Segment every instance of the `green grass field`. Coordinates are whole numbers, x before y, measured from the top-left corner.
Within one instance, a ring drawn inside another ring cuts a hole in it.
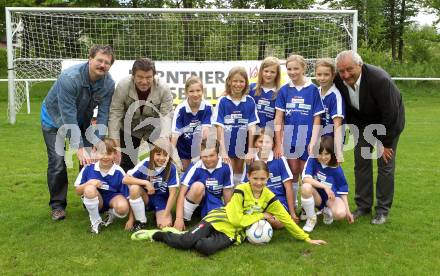
[[[165,274],[248,275],[273,274],[332,275],[368,275],[372,274],[391,275],[440,275],[438,260],[440,249],[440,220],[437,215],[440,186],[440,170],[438,164],[440,138],[440,83],[419,83],[399,83],[406,106],[406,126],[398,148],[394,203],[388,224],[373,227],[367,218],[362,218],[351,226],[345,222],[337,222],[329,226],[319,223],[311,237],[327,240],[327,246],[312,246],[294,239],[284,230],[276,231],[272,242],[265,246],[255,246],[248,244],[233,247],[208,258],[201,256],[194,252],[178,251],[157,243],[137,242],[129,240],[129,233],[123,230],[123,221],[117,222],[97,236],[88,233],[89,221],[79,199],[74,193],[72,184],[78,172],[77,168],[69,170],[68,218],[62,222],[52,222],[49,215],[46,175],[47,159],[39,121],[39,110],[41,102],[48,89],[48,84],[35,85],[32,90],[31,114],[19,113],[16,125],[9,125],[6,118],[7,98],[7,86],[0,82],[0,153],[2,160],[0,167],[0,275],[73,274],[100,274],[104,275],[134,274],[161,275]],[[345,152],[346,161],[343,166],[351,188],[353,188],[353,163],[352,152]],[[353,195],[350,194],[350,205],[354,210]]]

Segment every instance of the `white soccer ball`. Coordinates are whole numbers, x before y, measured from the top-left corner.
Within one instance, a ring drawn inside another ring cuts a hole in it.
[[[271,239],[273,234],[273,230],[271,225],[270,224],[270,223],[265,220],[260,220],[250,226],[246,231],[247,240],[251,243],[254,244],[264,244],[270,242]]]

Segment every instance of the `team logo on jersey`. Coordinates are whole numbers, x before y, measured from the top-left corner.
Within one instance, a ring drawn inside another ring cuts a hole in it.
[[[255,204],[256,205],[252,205],[246,210],[245,211],[246,214],[250,215],[254,213],[262,213],[263,210],[259,205]]]

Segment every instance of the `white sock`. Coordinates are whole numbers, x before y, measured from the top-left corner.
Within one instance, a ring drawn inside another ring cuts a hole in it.
[[[296,182],[292,183],[292,186],[294,198],[294,203],[296,209],[298,206],[298,198],[297,198],[299,187],[299,182]]]
[[[193,214],[195,210],[199,205],[199,204],[192,203],[185,198],[184,205],[184,218],[185,220],[190,221]]]
[[[315,209],[315,204],[313,196],[309,197],[311,198],[305,198],[301,197],[301,200],[302,206],[306,213],[307,218],[311,218],[315,216],[316,216]]]
[[[99,201],[98,197],[92,198],[91,199],[89,198],[84,197],[83,200],[83,202],[85,206],[88,211],[91,223],[94,225],[97,222],[102,220],[99,213]]]
[[[136,220],[146,224],[147,220],[145,212],[145,205],[143,200],[142,197],[139,197],[139,198],[132,200],[134,199],[129,199],[129,202],[131,207],[133,211],[134,216]]]
[[[236,186],[240,184],[241,183],[242,175],[243,174],[234,174],[233,176],[234,186]]]
[[[114,208],[110,209],[109,212],[111,212],[115,217],[120,218],[121,218],[121,219],[126,217],[127,216],[127,212],[126,214],[120,214],[115,211]]]

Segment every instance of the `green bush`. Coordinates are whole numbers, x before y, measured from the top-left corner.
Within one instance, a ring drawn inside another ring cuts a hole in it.
[[[0,78],[7,78],[7,54],[6,49],[0,48]]]

